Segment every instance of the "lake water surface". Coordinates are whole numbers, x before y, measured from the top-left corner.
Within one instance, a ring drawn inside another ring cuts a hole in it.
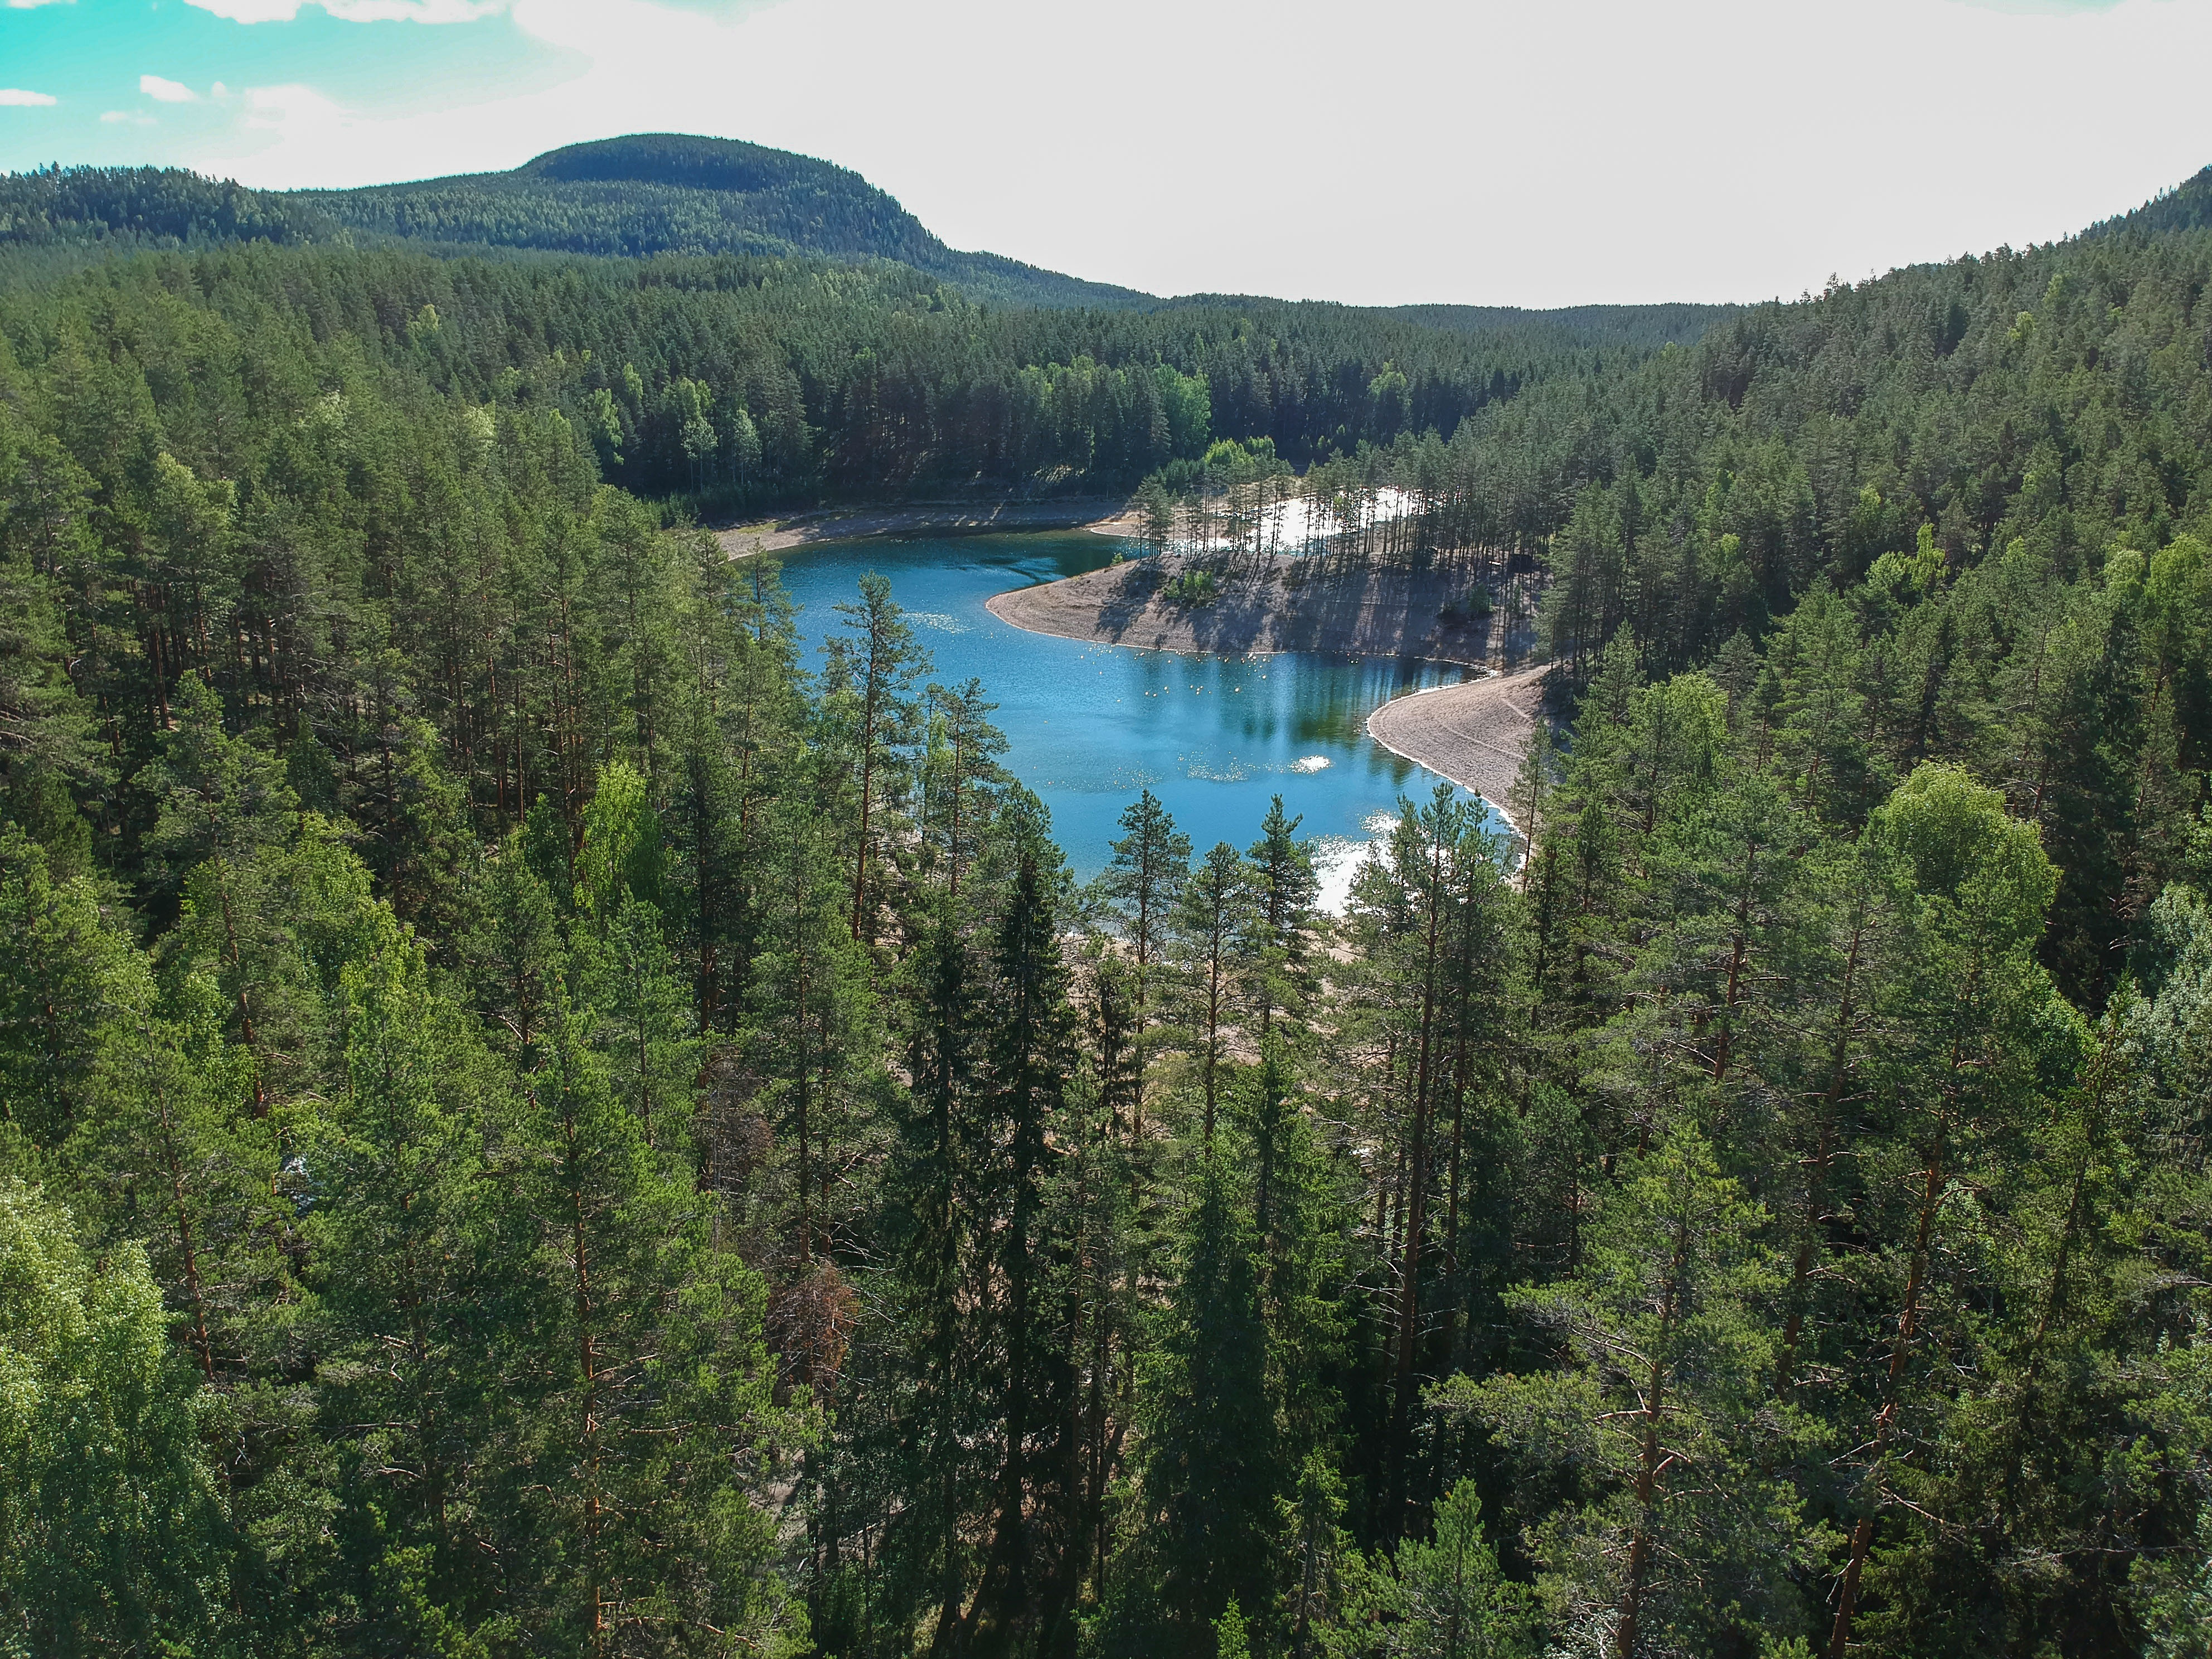
[[[1328,882],[1323,898],[1340,903],[1352,864],[1395,812],[1401,793],[1425,800],[1440,779],[1370,740],[1364,722],[1373,708],[1397,694],[1463,678],[1459,667],[1408,660],[1290,653],[1237,658],[1200,656],[1087,643],[1022,631],[991,615],[985,602],[995,593],[1079,574],[1109,563],[1118,544],[1089,532],[833,543],[780,555],[811,667],[818,667],[820,640],[842,626],[832,606],[855,599],[861,575],[880,571],[935,666],[929,678],[951,685],[980,677],[1010,745],[1006,763],[1050,808],[1055,836],[1079,879],[1092,876],[1108,862],[1119,816],[1143,787],[1158,794],[1200,854],[1222,839],[1243,849],[1255,840],[1273,793],[1304,820],[1300,833],[1316,837]]]

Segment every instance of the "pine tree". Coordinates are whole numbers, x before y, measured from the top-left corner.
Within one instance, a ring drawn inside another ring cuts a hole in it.
[[[1949,1404],[1925,1357],[1931,1324],[1948,1345],[1972,1340],[1973,1313],[1937,1275],[1953,1229],[1972,1223],[1953,1194],[1997,1183],[2020,1153],[2016,1135],[2039,1092],[2039,1079],[2073,1061],[2076,1033],[2032,951],[2055,888],[2056,874],[2033,828],[2007,817],[2001,797],[1948,767],[1919,767],[1869,823],[1869,836],[1899,860],[1917,895],[1909,979],[1896,1009],[1903,1041],[1886,1061],[1895,1093],[1880,1161],[1872,1163],[1860,1217],[1875,1245],[1861,1266],[1865,1296],[1894,1299],[1888,1336],[1860,1358],[1862,1396],[1872,1419],[1829,1644],[1832,1659],[1841,1659],[1858,1615],[1858,1595],[1878,1527],[1917,1476],[1899,1457],[1899,1441],[1936,1433]]]
[[[763,1107],[777,1117],[792,1146],[789,1199],[790,1258],[804,1273],[832,1243],[840,1212],[831,1209],[830,1138],[874,1086],[879,1065],[873,1028],[877,1014],[865,959],[848,928],[839,928],[841,885],[832,836],[810,805],[781,805],[769,837],[776,849],[775,867],[763,876],[763,928],[750,998],[754,1010],[739,1040],[748,1063],[762,1079]],[[807,1378],[806,1345],[792,1355],[804,1381]]]
[[[919,649],[884,578],[872,572],[862,579],[860,603],[836,607],[854,632],[826,641],[822,692],[844,775],[839,784],[849,794],[854,813],[848,855],[851,936],[871,949],[876,942],[886,877],[884,864],[903,807],[910,750],[920,738],[918,707],[912,695],[913,682],[929,667],[927,653]]]
[[[1344,1241],[1352,1226],[1326,1152],[1304,1103],[1291,1093],[1291,1071],[1279,1036],[1267,1041],[1260,1064],[1241,1076],[1239,1124],[1250,1149],[1255,1243],[1267,1333],[1267,1405],[1278,1426],[1285,1459],[1297,1462],[1332,1442],[1338,1426],[1337,1378],[1346,1357],[1347,1315],[1340,1293],[1349,1276]]]
[[[1280,1458],[1271,1414],[1254,1408],[1266,1394],[1267,1341],[1252,1235],[1224,1158],[1218,1152],[1200,1152],[1195,1200],[1186,1223],[1179,1268],[1166,1324],[1143,1382],[1145,1459],[1137,1498],[1142,1529],[1127,1566],[1116,1571],[1114,1634],[1131,1651],[1206,1656],[1214,1624],[1233,1599],[1256,1610],[1273,1605],[1269,1558]]]
[[[1048,1194],[1061,1151],[1073,1024],[1058,937],[1066,878],[1042,805],[1024,791],[1010,797],[999,828],[1009,867],[991,942],[996,1019],[988,1046],[988,1111],[999,1127],[988,1217],[996,1231],[993,1272],[999,1283],[993,1343],[1000,1438],[988,1554],[969,1618],[969,1641],[981,1651],[1003,1651],[1033,1628],[1052,1629],[1068,1612],[1083,1553],[1078,1513],[1079,1457],[1072,1357],[1052,1289],[1053,1258],[1065,1243],[1048,1230]]]
[[[61,1146],[92,1106],[102,1049],[115,1008],[131,1000],[144,974],[143,962],[103,912],[97,886],[83,874],[59,876],[47,851],[10,821],[0,827],[0,1134],[7,1138],[0,1157],[27,1172],[39,1152]]]
[[[923,763],[921,819],[924,841],[942,866],[948,892],[957,898],[963,873],[975,864],[999,799],[1011,777],[998,760],[1007,750],[1006,740],[988,719],[997,707],[985,699],[981,680],[972,678],[955,690],[933,684],[927,690],[929,739]]]
[[[780,1589],[766,1571],[774,1532],[754,1499],[796,1427],[770,1405],[771,1376],[763,1338],[766,1288],[757,1273],[714,1243],[712,1194],[701,1194],[690,1170],[647,1146],[641,1121],[617,1099],[587,1041],[587,1016],[563,1006],[548,1024],[542,1064],[523,1079],[521,1193],[540,1240],[532,1284],[541,1346],[529,1376],[514,1378],[532,1417],[517,1471],[526,1510],[511,1550],[543,1540],[510,1592],[534,1623],[598,1652],[631,1644],[653,1630],[735,1631],[771,1647],[792,1633]]]
[[[492,1616],[498,1593],[482,1571],[496,1532],[487,1525],[482,1464],[470,1449],[495,1424],[511,1430],[499,1373],[530,1317],[489,1266],[519,1236],[513,1217],[487,1198],[501,1190],[483,1161],[495,1134],[480,1094],[492,1081],[452,1011],[431,994],[422,951],[386,917],[377,950],[345,970],[346,1091],[308,1130],[305,1158],[318,1188],[306,1230],[314,1261],[340,1270],[319,1285],[325,1417],[341,1448],[357,1598],[372,1626],[411,1607],[419,1620],[431,1608],[461,1632]],[[399,1606],[386,1604],[376,1587],[395,1571],[411,1574],[414,1590]],[[392,1640],[364,1630],[362,1640]]]
[[[994,1405],[982,1387],[981,1368],[988,1345],[975,1313],[975,1291],[989,1279],[978,1237],[963,1222],[989,1190],[992,1141],[982,1133],[986,990],[971,913],[946,891],[924,915],[921,937],[907,969],[912,987],[908,1064],[914,1086],[886,1182],[887,1237],[896,1250],[896,1324],[893,1359],[903,1385],[886,1453],[905,1503],[886,1529],[883,1548],[893,1594],[933,1622],[936,1642],[945,1643],[957,1632],[975,1569],[971,1538],[990,1497],[973,1450]]]
[[[1333,1651],[1347,1656],[1388,1656],[1389,1659],[1498,1659],[1534,1651],[1534,1611],[1525,1589],[1504,1579],[1482,1526],[1480,1498],[1474,1480],[1461,1480],[1437,1502],[1428,1537],[1410,1537],[1400,1544],[1387,1565],[1377,1564],[1347,1610],[1344,1629],[1334,1634]]]
[[[1759,1314],[1778,1277],[1758,1239],[1765,1218],[1717,1168],[1703,1136],[1685,1125],[1624,1168],[1619,1185],[1597,1206],[1577,1273],[1555,1285],[1517,1289],[1507,1301],[1559,1343],[1561,1370],[1489,1379],[1475,1390],[1476,1410],[1531,1471],[1564,1462],[1578,1494],[1541,1522],[1535,1539],[1554,1628],[1599,1636],[1622,1659],[1725,1639],[1733,1626],[1775,1631],[1793,1607],[1786,1574],[1802,1554],[1796,1497],[1770,1470],[1788,1442],[1788,1426],[1761,1403],[1771,1374],[1773,1342]]]
[[[1245,859],[1253,876],[1260,961],[1255,964],[1261,1038],[1270,1033],[1278,1007],[1295,1019],[1312,991],[1310,937],[1318,918],[1315,905],[1319,886],[1310,842],[1296,836],[1304,817],[1286,817],[1279,793],[1272,797],[1259,840],[1246,850]]]

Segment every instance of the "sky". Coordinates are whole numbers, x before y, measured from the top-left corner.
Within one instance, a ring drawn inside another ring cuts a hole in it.
[[[559,144],[647,130],[738,137],[834,160],[891,192],[948,243],[1156,293],[1239,292],[1364,303],[1568,304],[1785,297],[1913,262],[2052,239],[2140,203],[2212,162],[2212,0],[18,0],[0,3],[0,170],[70,162],[177,164],[266,188],[362,184],[510,167]]]

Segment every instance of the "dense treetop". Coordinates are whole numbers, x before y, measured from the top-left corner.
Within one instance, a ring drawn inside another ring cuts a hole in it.
[[[605,477],[651,495],[690,494],[730,507],[965,488],[1126,487],[1175,459],[1200,456],[1214,435],[1268,437],[1293,460],[1442,428],[1544,377],[1638,352],[1535,323],[1479,333],[1432,329],[1386,313],[1270,302],[1195,304],[1150,312],[985,309],[907,268],[732,258],[637,262],[445,260],[413,249],[275,248],[249,245],[104,266],[0,294],[19,362],[40,364],[54,350],[128,356],[112,372],[190,374],[192,351],[212,350],[220,374],[240,374],[270,353],[304,364],[325,390],[367,371],[442,398],[561,411]],[[194,451],[214,436],[194,428],[216,402],[170,400],[161,415],[172,448]],[[308,396],[303,386],[258,380],[198,398]]]
[[[2100,222],[2086,234],[2102,235],[2134,232],[2146,234],[2202,228],[2212,224],[2212,167],[2207,167],[2170,191],[2163,191],[2148,204],[2124,215]]]

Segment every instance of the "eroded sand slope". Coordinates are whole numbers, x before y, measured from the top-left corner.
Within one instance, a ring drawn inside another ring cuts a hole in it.
[[[1366,723],[1369,732],[1377,742],[1476,793],[1510,817],[1514,788],[1528,744],[1541,716],[1547,665],[1399,697],[1376,709]]]
[[[1186,555],[1167,554],[994,597],[988,608],[1004,620],[1029,630],[1075,639],[1170,650],[1222,653],[1308,650],[1371,655],[1402,655],[1471,664],[1485,662],[1493,648],[1493,617],[1470,618],[1465,607],[1475,578],[1464,568],[1361,570],[1327,574],[1317,560],[1290,556],[1243,560],[1221,595],[1197,607],[1171,604],[1162,591],[1193,562]]]

